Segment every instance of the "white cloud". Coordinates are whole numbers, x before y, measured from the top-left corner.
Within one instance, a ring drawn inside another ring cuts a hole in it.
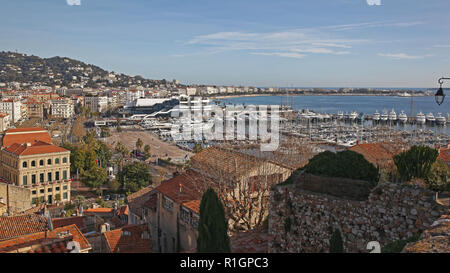
[[[81,4],[81,0],[66,0],[67,5],[72,6],[80,6]]]
[[[382,5],[381,2],[381,0],[366,0],[367,4],[371,6],[377,5],[376,6]]]
[[[189,40],[186,44],[201,46],[205,47],[204,54],[215,54],[227,51],[247,51],[251,54],[266,55],[297,58],[312,54],[323,54],[340,55],[351,54],[351,49],[355,46],[368,43],[371,40],[365,39],[346,38],[342,37],[342,32],[350,30],[380,27],[409,27],[423,23],[421,22],[405,22],[379,21],[377,22],[371,22],[352,24],[327,26],[311,28],[301,28],[276,32],[244,32],[240,31],[226,32],[220,32],[196,36]]]
[[[388,57],[394,59],[400,60],[401,59],[410,59],[408,60],[415,59],[423,59],[423,58],[431,56],[432,55],[426,55],[418,56],[410,55],[403,53],[380,53],[377,55],[384,57]]]
[[[305,57],[306,55],[293,52],[256,52],[250,54],[256,55],[273,56],[286,57],[291,58],[295,58],[299,59]]]

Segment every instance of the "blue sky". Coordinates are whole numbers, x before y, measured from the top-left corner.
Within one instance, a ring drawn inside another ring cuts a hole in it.
[[[177,79],[184,83],[267,86],[299,86],[436,87],[437,78],[444,75],[450,76],[450,0],[382,0],[380,5],[368,5],[367,0],[220,0],[14,0],[0,0],[0,51],[14,50],[43,57],[64,56],[84,61],[114,71],[157,79]],[[375,3],[381,0],[368,0]]]

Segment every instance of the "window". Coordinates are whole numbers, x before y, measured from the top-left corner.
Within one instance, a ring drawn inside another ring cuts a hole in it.
[[[57,182],[60,178],[60,173],[61,172],[57,171],[55,173],[55,179]]]
[[[52,160],[50,159],[47,160],[47,165],[52,165]]]
[[[40,175],[40,181],[41,183],[44,182],[44,175],[42,172]]]
[[[183,207],[180,213],[180,217],[185,223],[189,223],[190,221],[190,211],[187,209]]]
[[[40,166],[44,166],[44,160],[40,160],[39,163]]]
[[[52,192],[52,188],[48,188],[47,192]]]
[[[34,174],[30,177],[32,178],[31,181],[32,184],[36,184],[36,175]]]
[[[32,195],[37,195],[35,194],[37,193],[35,189],[33,192],[32,190]]]
[[[62,162],[63,163],[67,163],[67,157],[63,157]]]
[[[67,185],[64,185],[63,188],[63,190],[67,190]]]
[[[63,199],[67,199],[68,197],[68,196],[67,192],[64,192],[63,195]]]
[[[47,181],[52,181],[52,173],[50,172],[48,172],[48,177]]]
[[[55,160],[55,164],[59,164],[59,158],[56,158]]]
[[[60,189],[60,187],[56,187],[55,190],[55,191],[59,191]]]
[[[27,168],[27,163],[25,160],[22,164],[23,168]]]
[[[41,203],[43,203],[45,201],[44,196],[41,196],[40,199]]]
[[[63,179],[66,180],[67,178],[67,172],[65,169],[63,172]]]
[[[173,211],[173,201],[168,198],[165,196],[164,195],[162,202],[163,207],[168,210],[171,211]]]
[[[34,160],[32,161],[31,162],[31,166],[34,167],[36,166],[36,161]]]
[[[44,189],[40,189],[40,193],[44,193]]]
[[[27,177],[25,174],[23,177],[23,185],[27,185]]]
[[[193,214],[191,219],[191,223],[192,227],[196,229],[197,228],[198,228],[199,215],[198,215],[194,213]]]

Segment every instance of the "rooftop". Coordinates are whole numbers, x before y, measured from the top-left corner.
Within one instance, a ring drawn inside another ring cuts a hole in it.
[[[25,214],[27,215],[11,216],[0,216],[0,241],[6,240],[17,237],[38,232],[45,231],[48,227],[47,220],[45,217],[34,214]]]
[[[68,150],[50,143],[47,143],[39,140],[33,143],[25,143],[21,144],[15,143],[4,149],[7,151],[14,154],[21,156],[44,154],[55,153],[68,152]]]
[[[146,224],[139,225],[131,225],[120,228],[103,233],[103,236],[105,236],[107,245],[112,253],[151,253],[152,245],[152,241],[150,237],[148,229]]]
[[[47,143],[51,143],[51,139],[50,135],[47,130],[39,127],[35,127],[31,128],[22,128],[10,129],[6,130],[3,139],[2,147],[9,147],[15,143],[19,144],[28,143],[34,144],[36,142],[41,141]]]

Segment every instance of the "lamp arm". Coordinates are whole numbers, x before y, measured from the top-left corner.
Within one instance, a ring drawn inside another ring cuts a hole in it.
[[[438,82],[441,86],[443,84],[444,80],[450,80],[450,78],[442,77],[438,79]]]

